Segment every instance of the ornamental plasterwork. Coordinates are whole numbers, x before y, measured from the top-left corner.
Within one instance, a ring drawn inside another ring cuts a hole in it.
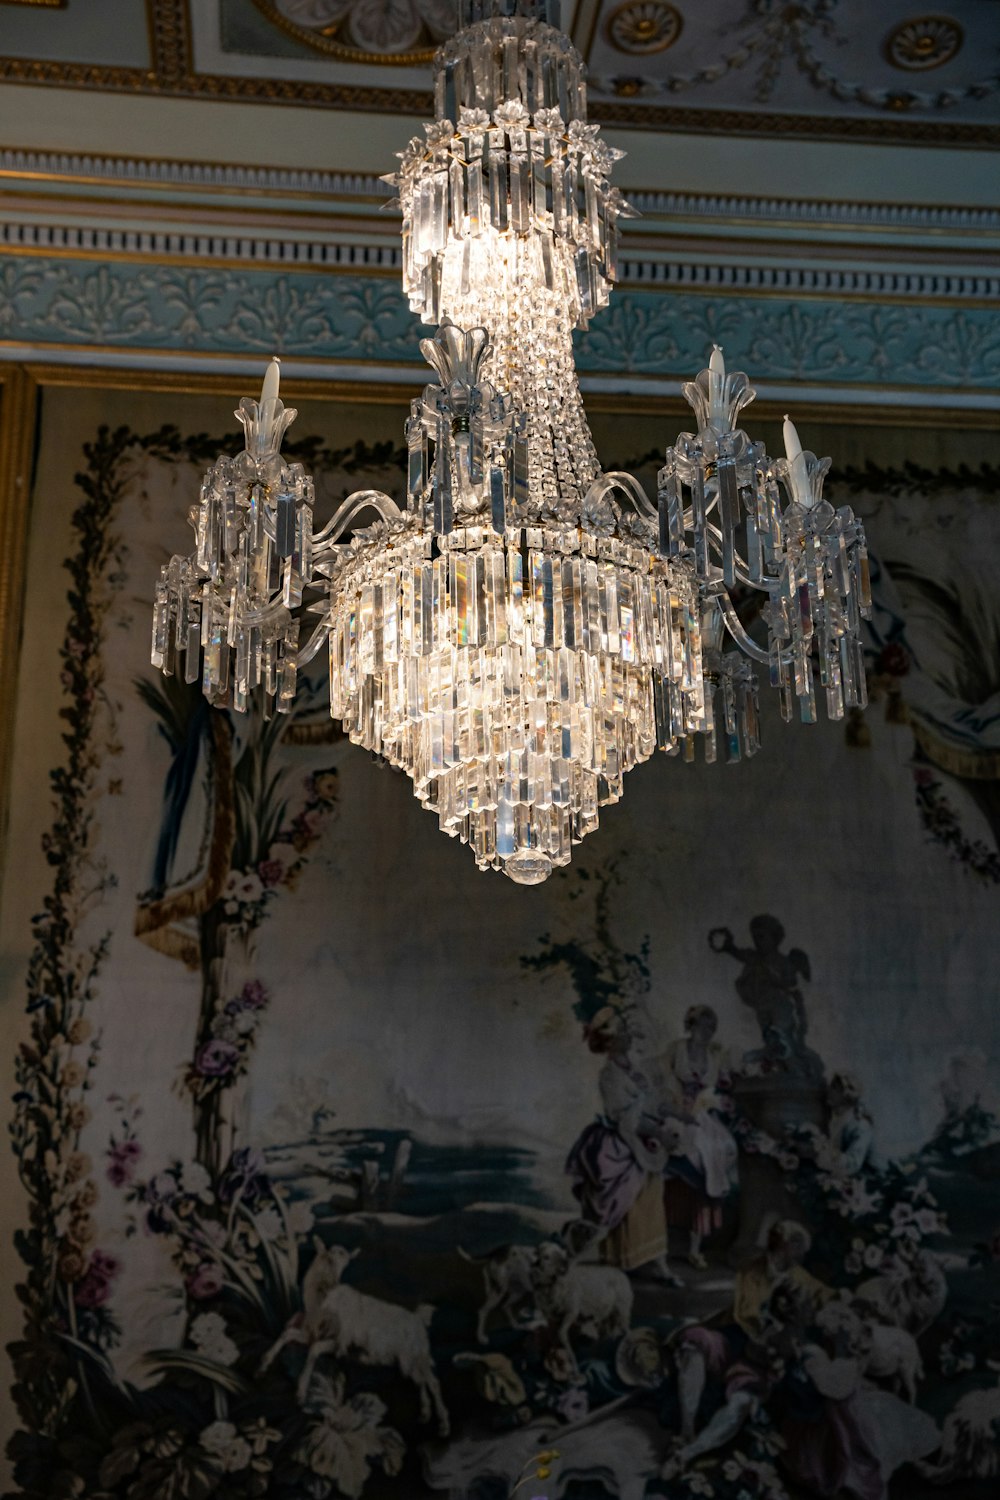
[[[278,353],[305,361],[370,365],[373,380],[381,367],[417,367],[418,325],[395,278],[147,264],[13,256],[0,264],[0,339],[51,355],[80,345],[155,355]],[[990,305],[949,305],[882,302],[678,291],[669,296],[636,288],[625,290],[578,341],[580,371],[638,376],[658,382],[680,376],[715,341],[735,349],[769,382],[817,381],[844,391],[912,389],[1000,394],[1000,331]]]
[[[878,297],[896,300],[977,301],[1000,299],[1000,274],[944,269],[895,269],[880,265],[864,267],[746,263],[738,252],[730,262],[693,264],[687,254],[675,252],[664,236],[653,255],[642,258],[621,251],[618,277],[625,284],[663,292],[677,288],[755,294],[835,295],[843,298]],[[327,237],[310,242],[244,234],[236,241],[225,231],[214,233],[146,229],[139,235],[129,229],[77,225],[67,228],[10,219],[0,224],[0,249],[25,253],[31,250],[44,254],[56,250],[85,257],[104,254],[127,256],[142,265],[155,256],[183,265],[217,263],[229,270],[235,264],[282,266],[297,263],[305,270],[399,275],[402,263],[399,246],[335,241]]]
[[[453,0],[252,0],[260,12],[276,27],[317,52],[351,61],[387,63],[402,66],[429,65],[436,45],[454,32],[455,10]]]
[[[945,65],[955,57],[963,45],[964,36],[962,28],[949,17],[929,16],[906,21],[894,27],[886,39],[885,52],[888,61],[894,66],[906,71],[926,71]]]
[[[606,23],[606,32],[609,40],[616,49],[628,55],[648,55],[665,50],[676,42],[681,32],[683,22],[680,13],[675,6],[662,0],[626,0],[611,13]]]
[[[894,0],[876,35],[847,33],[847,0],[741,0],[743,10],[724,0],[597,0],[576,7],[583,33],[574,38],[592,65],[591,118],[598,123],[646,129],[981,146],[1000,142],[996,76],[977,77],[975,61],[992,53],[983,40],[985,4],[952,0],[957,22],[966,32],[955,66],[901,70],[885,51],[893,20],[917,23],[934,19],[905,13],[904,0]],[[449,0],[243,0],[242,16],[256,21],[257,41],[245,52],[226,49],[226,69],[198,59],[192,36],[192,15],[203,30],[220,24],[222,0],[148,0],[149,60],[125,66],[114,58],[82,61],[44,55],[21,55],[11,46],[0,57],[0,82],[16,83],[364,111],[427,116],[431,107],[429,88],[414,87],[450,6]],[[280,33],[299,37],[298,57],[291,54]],[[60,19],[85,18],[86,6],[72,8]],[[893,56],[912,50],[904,36]],[[330,67],[329,79],[315,71],[325,62]],[[929,45],[917,36],[915,50]]]
[[[995,68],[972,81],[934,89],[880,84],[852,75],[854,69],[835,66],[836,48],[845,48],[850,39],[836,24],[841,0],[745,0],[743,13],[725,28],[718,50],[705,65],[683,70],[593,78],[593,90],[642,101],[715,85],[744,72],[752,77],[752,93],[756,103],[781,105],[783,66],[789,64],[816,90],[839,102],[892,113],[947,110],[969,100],[980,100],[1000,91],[1000,72]],[[963,32],[959,24],[945,17],[918,17],[895,26],[886,41],[885,58],[895,67],[910,71],[926,71],[950,62],[962,48]],[[672,9],[656,0],[648,0],[649,10]],[[613,36],[609,38],[618,50],[627,51]],[[642,0],[635,0],[634,9],[642,8]]]
[[[385,185],[380,176],[332,171],[18,149],[0,146],[0,176],[10,179],[97,179],[133,191],[145,184],[224,190],[228,198],[234,191],[305,194],[314,200],[371,198],[380,205],[385,199]],[[644,236],[650,234],[650,216],[748,222],[758,220],[775,224],[808,224],[817,228],[848,227],[860,231],[884,229],[981,234],[1000,232],[1000,209],[988,207],[741,196],[631,189],[630,200],[646,218]],[[398,249],[394,230],[390,236],[394,255]]]

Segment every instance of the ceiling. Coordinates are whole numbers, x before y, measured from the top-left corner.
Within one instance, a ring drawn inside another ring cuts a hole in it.
[[[564,22],[591,69],[591,115],[606,124],[642,129],[911,143],[973,148],[1000,143],[1000,0],[956,0],[929,14],[917,0],[676,0],[572,0],[564,8]],[[0,80],[90,89],[426,115],[429,108],[430,59],[436,43],[454,24],[451,0],[0,0]]]

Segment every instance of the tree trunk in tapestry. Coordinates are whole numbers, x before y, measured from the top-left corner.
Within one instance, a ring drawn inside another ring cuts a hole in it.
[[[229,986],[228,961],[231,936],[230,925],[218,903],[199,921],[202,982],[202,1002],[193,1065],[196,1075],[199,1062],[214,1039],[212,1027],[217,1017],[224,1014]],[[195,1157],[214,1177],[218,1174],[233,1148],[235,1135],[235,1090],[220,1081],[218,1085],[194,1094]]]
[[[186,717],[177,713],[177,688],[171,704],[157,686],[143,680],[137,690],[156,715],[175,756],[164,783],[164,825],[159,847],[172,857],[180,846],[211,850],[219,845],[219,819],[231,824],[224,870],[208,871],[195,904],[197,941],[169,931],[170,914],[180,909],[162,895],[165,869],[157,869],[157,901],[142,908],[137,926],[162,949],[199,970],[201,993],[192,1057],[185,1074],[185,1085],[192,1096],[196,1159],[215,1179],[234,1151],[236,1090],[247,1070],[261,1019],[271,996],[253,971],[256,952],[255,934],[279,892],[293,888],[333,809],[338,776],[334,769],[319,770],[304,779],[301,794],[295,795],[293,778],[275,766],[275,752],[288,735],[290,720],[252,721],[242,747],[233,744],[229,730],[208,735],[212,750],[206,775],[210,796],[196,798],[196,768],[206,721],[198,683],[183,689],[191,711]],[[182,838],[180,823],[193,818],[193,832]]]

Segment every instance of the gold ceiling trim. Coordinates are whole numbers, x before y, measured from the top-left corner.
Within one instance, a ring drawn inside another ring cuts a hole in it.
[[[390,113],[427,118],[433,111],[432,91],[284,79],[205,74],[195,72],[186,0],[146,0],[151,54],[150,69],[64,62],[50,59],[0,58],[0,82],[201,98]],[[1000,145],[1000,125],[977,125],[956,121],[787,114],[640,104],[624,99],[591,101],[588,115],[593,122],[625,129],[658,130],[695,134],[834,139],[986,149]]]
[[[88,356],[149,360],[149,367],[128,363],[88,366],[74,360],[45,362],[43,346],[0,338],[0,349],[12,349],[32,374],[44,371],[46,383],[64,385],[87,384],[78,378],[84,373],[94,373],[94,385],[118,389],[139,388],[141,381],[163,380],[162,390],[200,389],[196,382],[217,380],[219,390],[245,394],[247,374],[229,371],[209,372],[204,367],[238,361],[255,369],[266,356],[258,351],[197,351],[87,343]],[[796,411],[833,423],[841,420],[879,426],[919,422],[997,432],[998,398],[994,389],[975,392],[992,404],[973,406],[947,406],[956,394],[956,387],[903,384],[892,387],[904,398],[908,395],[940,399],[941,406],[925,402],[882,404],[824,401],[819,394],[828,389],[822,382],[789,377],[772,383],[781,389],[796,386]],[[308,393],[316,397],[331,388],[372,394],[371,401],[391,402],[393,392],[400,393],[404,406],[427,385],[427,369],[399,361],[284,353],[281,359],[332,372],[315,377],[287,377],[288,391],[298,399]],[[580,378],[586,408],[608,415],[690,410],[681,398],[637,387],[635,381],[666,380],[680,388],[683,374],[653,375],[585,369]],[[787,398],[757,397],[753,407],[763,421],[779,421],[787,410]],[[401,372],[406,378],[391,380],[346,379],[335,372],[346,367]],[[850,390],[860,395],[885,392],[885,382],[851,382]],[[620,378],[628,389],[599,390],[591,381]],[[13,361],[0,363],[0,377],[22,366]],[[182,362],[196,358],[197,367]],[[169,360],[173,369],[158,363]]]
[[[182,370],[145,369],[108,365],[80,365],[33,360],[26,364],[0,365],[0,390],[5,379],[27,377],[32,388],[54,387],[92,389],[140,390],[149,392],[238,396],[246,393],[246,374],[198,369]],[[907,427],[932,415],[935,426],[996,432],[996,408],[970,408],[899,403],[875,406],[860,402],[811,401],[808,393],[824,388],[802,383],[805,399],[795,408],[805,418],[830,425],[856,424],[878,427]],[[410,398],[423,390],[427,382],[418,370],[413,381],[371,381],[324,377],[297,377],[288,371],[281,375],[290,400],[340,404],[407,405]],[[683,414],[690,410],[683,397],[645,392],[604,392],[584,389],[586,408],[603,415],[638,415]],[[758,397],[753,406],[763,421],[780,422],[787,408],[786,400]],[[199,356],[199,361],[233,357],[209,354]],[[883,390],[883,384],[859,386],[858,390]],[[954,389],[938,388],[943,397],[954,396]]]

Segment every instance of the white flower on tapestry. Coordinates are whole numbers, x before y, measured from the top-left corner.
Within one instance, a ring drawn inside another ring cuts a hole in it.
[[[945,1226],[942,1215],[931,1208],[925,1207],[915,1209],[910,1202],[903,1201],[894,1205],[890,1215],[891,1231],[894,1237],[903,1237],[917,1239],[942,1231]]]
[[[207,1205],[215,1202],[210,1175],[204,1166],[198,1162],[191,1160],[182,1164],[180,1168],[180,1187],[182,1192]]]
[[[254,872],[233,870],[230,873],[223,891],[226,915],[237,916],[242,905],[252,905],[260,901],[264,888],[260,879]]]
[[[225,1472],[237,1472],[247,1467],[253,1456],[253,1451],[246,1439],[240,1436],[234,1424],[220,1420],[213,1423],[202,1431],[199,1441],[214,1463]]]
[[[271,1241],[283,1238],[284,1228],[280,1214],[275,1207],[269,1205],[254,1216],[254,1226],[262,1240]],[[310,1212],[310,1224],[312,1218]]]
[[[860,1179],[845,1180],[838,1177],[825,1177],[820,1173],[820,1184],[824,1191],[830,1196],[832,1208],[842,1217],[862,1218],[877,1212],[883,1202],[881,1194],[868,1190]]]
[[[239,1356],[238,1346],[228,1335],[225,1322],[220,1314],[211,1312],[200,1315],[193,1320],[190,1331],[191,1339],[199,1353],[219,1364],[229,1366],[235,1364]]]

